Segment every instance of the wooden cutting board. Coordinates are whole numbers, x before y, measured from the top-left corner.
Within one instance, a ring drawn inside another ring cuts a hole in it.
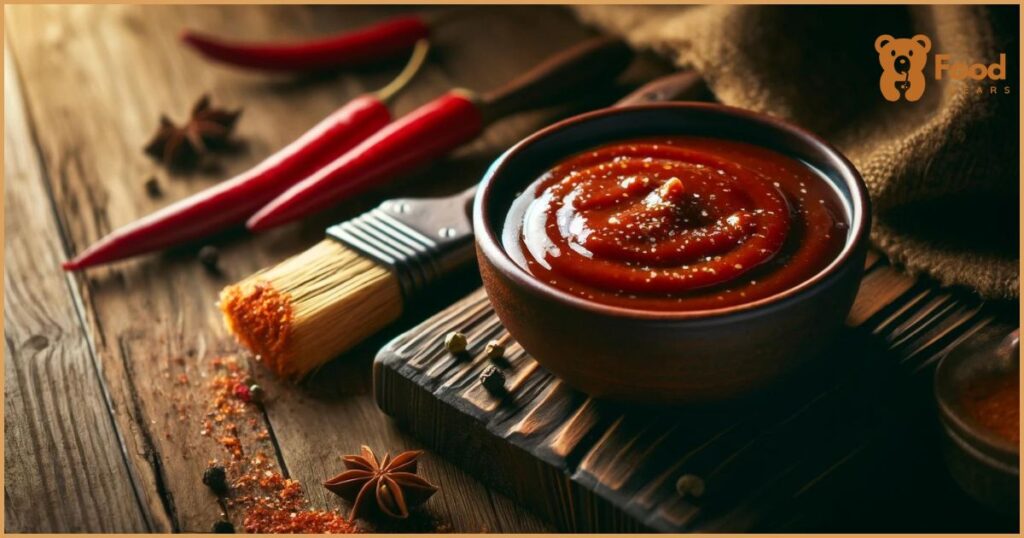
[[[506,334],[481,288],[392,341],[378,353],[374,366],[375,397],[379,407],[448,458],[566,531],[801,531],[908,530],[922,532],[962,528],[950,513],[970,514],[939,462],[931,388],[932,368],[945,352],[981,331],[1007,330],[1016,323],[1005,307],[984,304],[971,296],[941,289],[902,274],[872,254],[845,332],[829,353],[776,388],[749,401],[723,405],[673,409],[631,407],[592,400],[550,375],[512,341],[502,362],[510,394],[495,399],[480,384],[477,377],[491,362],[482,355],[487,342]],[[462,330],[470,339],[467,356],[451,356],[442,345],[446,332]],[[705,489],[700,496],[678,491],[677,483],[684,474]]]

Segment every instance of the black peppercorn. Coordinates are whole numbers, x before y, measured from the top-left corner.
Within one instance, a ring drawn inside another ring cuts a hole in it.
[[[225,520],[218,520],[213,524],[212,529],[212,533],[235,533],[235,528],[233,524],[229,521]]]
[[[203,247],[199,250],[198,257],[200,262],[210,273],[219,273],[218,260],[219,262],[219,252],[217,248],[213,246],[208,245]]]
[[[205,470],[201,481],[213,491],[219,495],[225,494],[228,490],[226,471],[224,467],[220,465],[214,465]]]
[[[504,358],[505,346],[500,342],[496,340],[492,340],[486,345],[484,354],[487,359],[497,362]]]
[[[148,196],[152,198],[158,198],[162,196],[162,191],[159,182],[155,176],[151,176],[145,181],[144,185]]]
[[[479,379],[480,382],[488,392],[494,395],[499,395],[505,393],[505,381],[506,381],[504,373],[496,367],[492,366],[488,366],[483,372]]]

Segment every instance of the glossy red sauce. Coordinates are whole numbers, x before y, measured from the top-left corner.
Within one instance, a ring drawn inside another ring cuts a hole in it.
[[[648,310],[677,311],[700,310],[736,305],[767,297],[797,285],[824,269],[842,251],[847,235],[846,213],[833,187],[813,169],[799,161],[754,145],[717,139],[690,137],[660,137],[609,144],[569,157],[536,180],[513,204],[503,230],[503,245],[517,263],[540,280],[562,290],[605,304]]]

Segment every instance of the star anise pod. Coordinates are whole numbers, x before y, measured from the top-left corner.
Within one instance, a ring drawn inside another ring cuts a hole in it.
[[[181,168],[193,165],[205,155],[209,148],[221,147],[226,145],[237,120],[241,113],[241,109],[235,110],[218,109],[211,106],[209,95],[203,95],[193,107],[190,119],[185,125],[180,127],[165,115],[161,116],[157,132],[146,146],[145,151],[169,167]]]
[[[416,474],[417,460],[423,451],[410,451],[402,452],[392,459],[389,454],[385,454],[382,460],[378,461],[371,449],[364,445],[360,455],[349,455],[342,457],[347,470],[323,483],[326,488],[352,503],[350,519],[355,519],[369,514],[374,507],[386,516],[403,520],[409,516],[409,509],[421,504],[431,497],[439,489]]]

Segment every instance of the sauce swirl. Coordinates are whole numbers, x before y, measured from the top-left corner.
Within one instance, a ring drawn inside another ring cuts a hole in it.
[[[830,184],[808,165],[769,150],[744,143],[700,137],[662,137],[609,144],[569,157],[538,178],[512,205],[503,230],[503,245],[515,262],[539,279],[555,287],[604,304],[649,310],[698,310],[730,306],[760,299],[797,285],[826,267],[843,249],[848,226],[842,204]]]

